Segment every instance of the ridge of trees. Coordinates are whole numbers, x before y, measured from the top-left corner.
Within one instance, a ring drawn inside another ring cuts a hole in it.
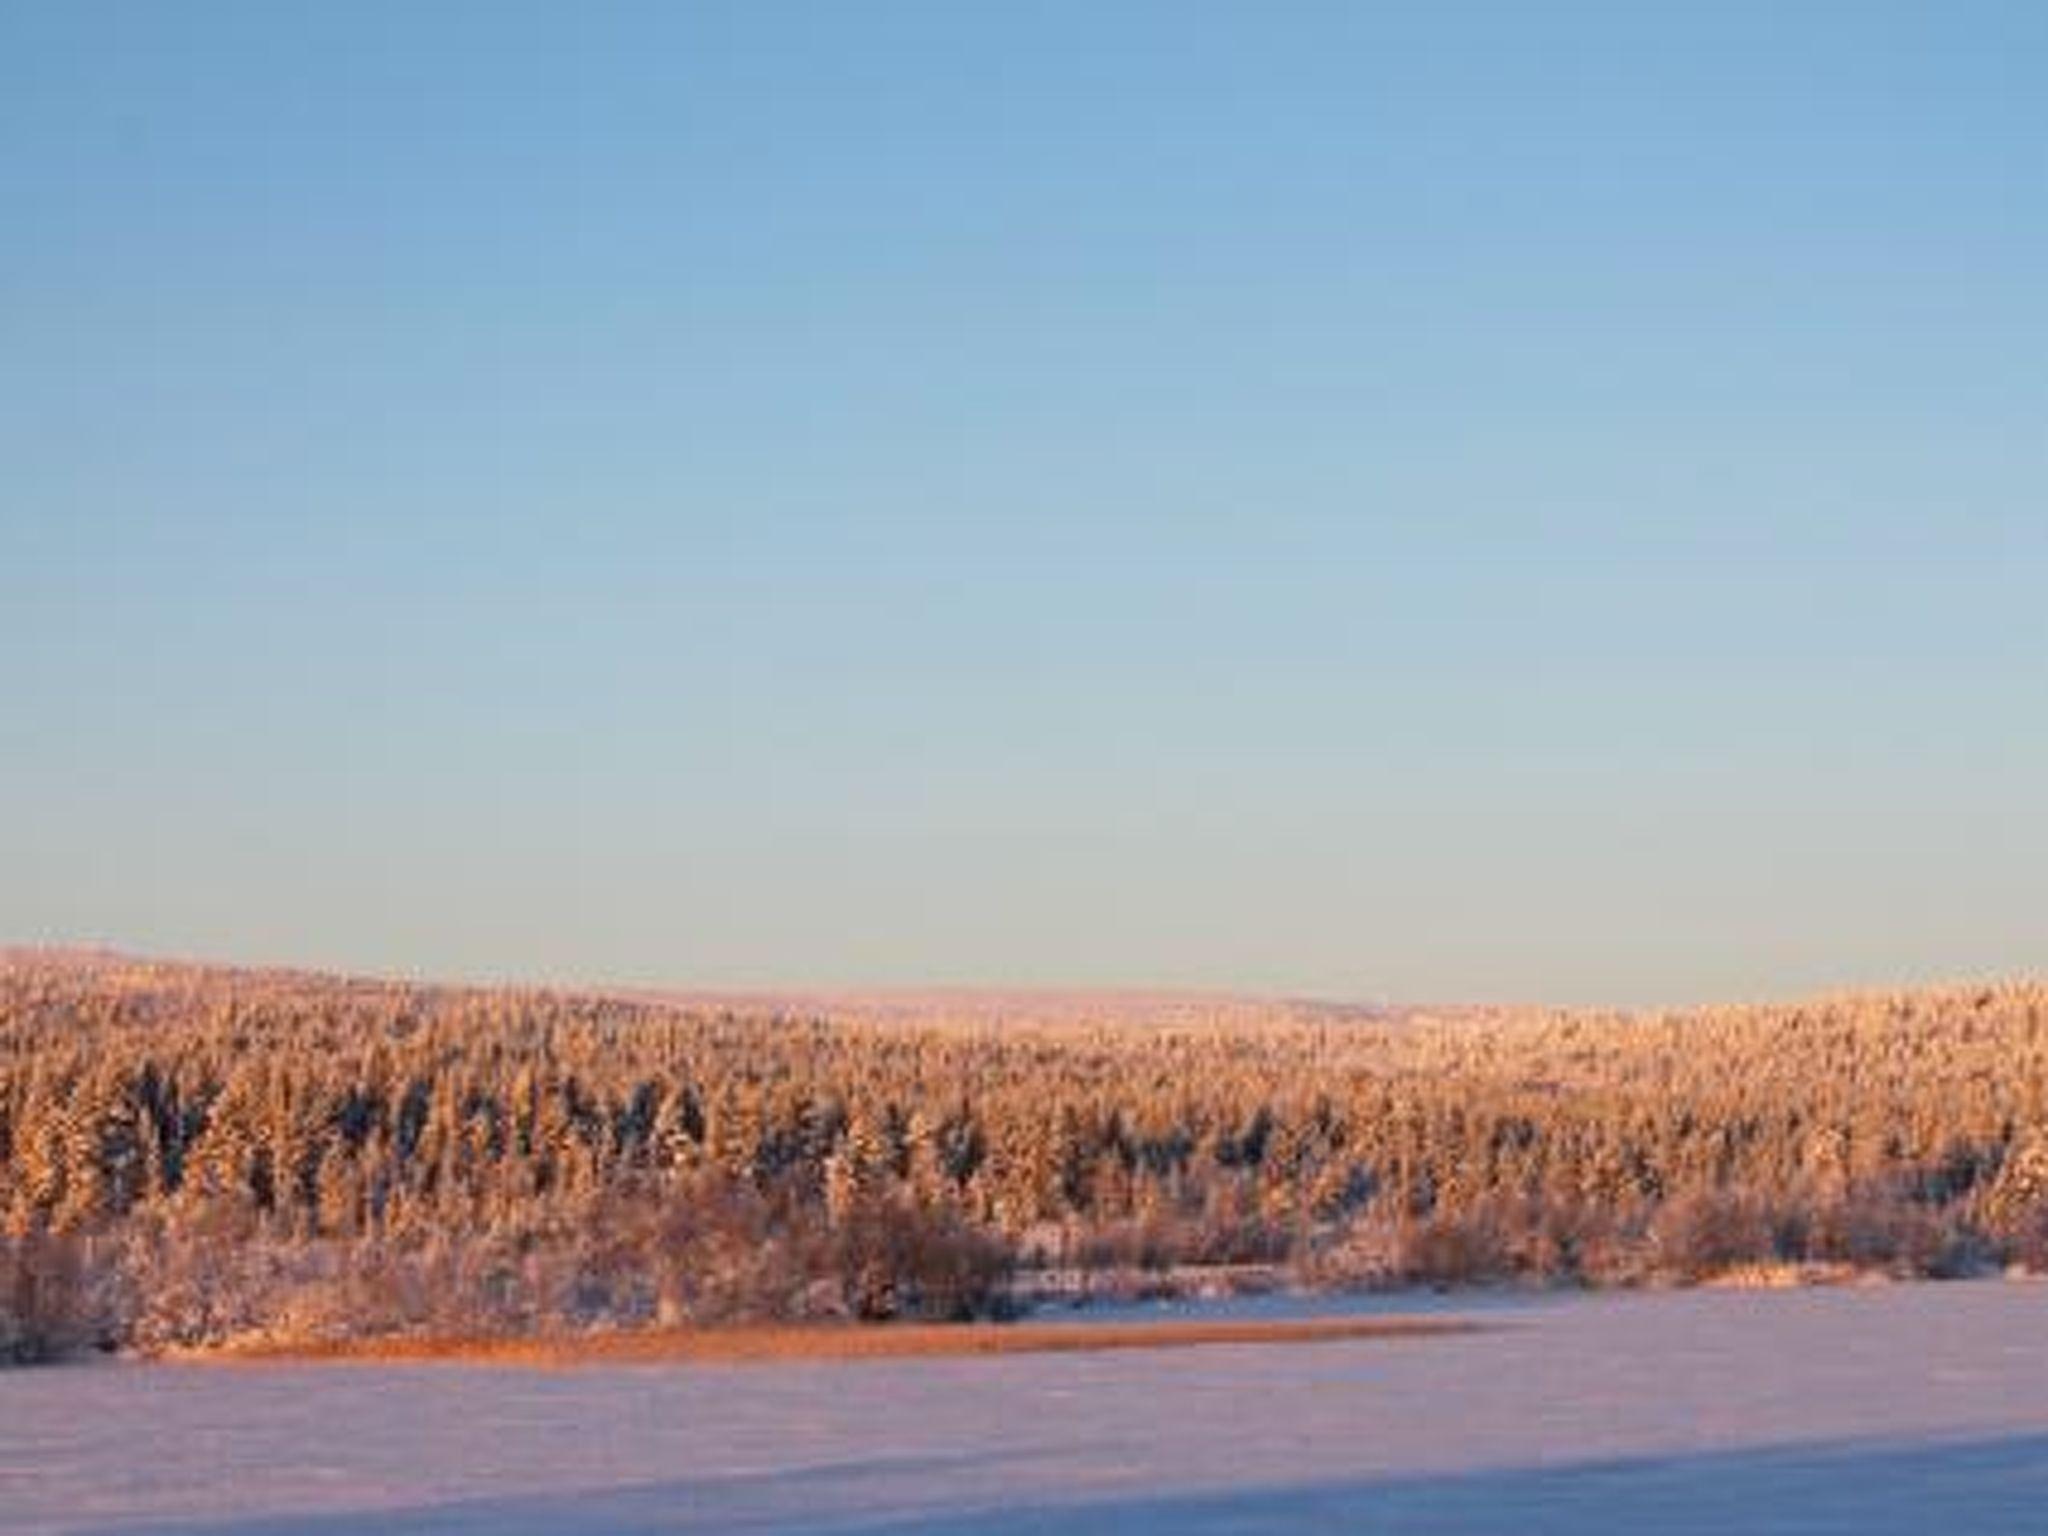
[[[532,990],[444,988],[28,954],[0,963],[0,1356],[28,1357],[85,1344],[149,1348],[421,1330],[505,1333],[765,1318],[991,1315],[1007,1306],[1018,1267],[1087,1276],[1197,1265],[1279,1265],[1328,1284],[1694,1280],[1755,1263],[1821,1263],[1928,1276],[2048,1261],[2048,988],[2026,983],[1643,1015],[1508,1010],[1428,1019],[1329,1017],[1286,1005],[1259,1021],[1237,1003],[1140,1025],[1068,1011],[1052,1022],[885,1023],[695,1011],[670,1001]]]

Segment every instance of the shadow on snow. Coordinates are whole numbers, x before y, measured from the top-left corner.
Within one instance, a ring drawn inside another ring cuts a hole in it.
[[[139,1527],[173,1536],[327,1536],[368,1528],[401,1533],[641,1533],[707,1530],[1014,1536],[1080,1532],[1241,1533],[1315,1531],[1435,1533],[1657,1530],[1664,1533],[1917,1533],[1934,1529],[2048,1532],[2048,1434],[1934,1442],[1830,1442],[1721,1452],[1162,1494],[1033,1499],[1029,1504],[1003,1504],[999,1490],[974,1486],[978,1474],[1009,1458],[908,1459],[817,1467],[751,1477],[680,1480],[571,1493],[471,1500],[420,1507]]]

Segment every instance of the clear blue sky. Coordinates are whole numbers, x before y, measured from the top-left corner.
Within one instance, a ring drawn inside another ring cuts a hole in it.
[[[434,974],[714,984],[1157,983],[1374,997],[1666,1001],[2048,968],[2048,5],[1991,4],[779,5],[44,5],[0,12],[0,937]]]

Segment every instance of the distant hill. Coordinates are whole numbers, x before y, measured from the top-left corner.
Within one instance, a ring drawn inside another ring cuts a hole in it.
[[[287,966],[247,966],[133,954],[109,947],[73,946],[0,946],[0,968],[93,978],[97,984],[137,992],[229,989],[279,991],[347,989],[352,992],[447,996],[485,994],[602,998],[699,1013],[825,1019],[903,1027],[1114,1024],[1162,1029],[1316,1023],[1380,1023],[1421,1016],[1446,1017],[1489,1011],[1456,1007],[1421,1007],[1164,988],[1017,988],[949,986],[829,989],[811,988],[734,989],[510,983],[460,983],[358,975]]]

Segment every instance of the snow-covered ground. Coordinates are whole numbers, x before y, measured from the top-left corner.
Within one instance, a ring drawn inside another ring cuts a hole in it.
[[[280,1533],[776,1531],[1041,1532],[2048,1532],[2048,1286],[1991,1282],[1790,1292],[1708,1292],[1594,1297],[1480,1309],[1487,1331],[1426,1339],[1093,1354],[545,1371],[443,1366],[88,1366],[0,1374],[0,1530]]]

